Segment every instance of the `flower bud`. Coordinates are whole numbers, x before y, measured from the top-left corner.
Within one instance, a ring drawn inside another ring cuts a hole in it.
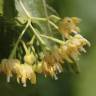
[[[29,53],[25,55],[24,58],[24,62],[28,64],[33,64],[36,60],[36,59],[33,53]]]

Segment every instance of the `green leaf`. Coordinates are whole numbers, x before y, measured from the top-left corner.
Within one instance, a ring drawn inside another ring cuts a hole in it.
[[[50,8],[53,9],[50,11],[49,8],[50,10],[49,6],[46,4],[46,0],[45,1],[43,0],[21,0],[21,1],[23,4],[29,15],[33,17],[45,18],[49,17],[47,16],[53,13],[53,14],[56,12],[52,11],[54,12],[51,11],[54,9]],[[36,29],[38,29],[40,33],[46,34],[47,35],[51,34],[52,37],[52,33],[54,36],[54,32],[52,32],[53,28],[47,23],[49,22],[36,20],[33,19],[32,21],[33,25],[34,23],[38,25],[39,26],[39,30],[36,26]],[[23,24],[28,20],[28,17],[25,12],[20,3],[20,0],[15,0],[15,5],[18,12],[18,16],[16,17],[19,21],[20,22]],[[51,43],[54,44],[51,42],[48,42],[50,41],[43,38],[45,40],[46,44],[50,46]],[[48,7],[49,9],[47,9]]]

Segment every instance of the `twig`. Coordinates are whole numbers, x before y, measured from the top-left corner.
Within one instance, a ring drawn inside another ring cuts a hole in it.
[[[65,42],[60,40],[53,37],[48,36],[44,35],[40,35],[40,36],[51,40],[57,43],[61,44],[65,44]]]
[[[43,39],[42,41],[42,39],[38,34],[34,28],[31,24],[30,22],[30,25],[29,25],[32,30],[34,33],[34,34],[40,42],[41,44],[46,45],[44,41]]]
[[[29,20],[25,27],[19,36],[19,37],[11,53],[9,57],[9,58],[13,58],[16,52],[16,50],[18,46],[18,45],[22,38],[24,34],[29,26],[30,22],[30,20]]]

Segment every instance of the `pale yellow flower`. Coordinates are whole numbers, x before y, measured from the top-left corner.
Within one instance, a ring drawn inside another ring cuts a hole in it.
[[[45,76],[45,77],[49,75],[50,76],[53,78],[57,79],[56,72],[57,69],[53,66],[47,66],[49,65],[45,62],[43,62],[43,72]]]
[[[86,52],[87,51],[83,48],[85,45],[89,45],[90,47],[90,44],[85,38],[78,34],[76,35],[69,40],[68,41],[66,44],[60,46],[60,49],[59,47],[58,51],[63,59],[67,60],[69,63],[72,63],[72,59],[76,61],[79,60],[80,51]]]
[[[71,61],[69,54],[68,56],[68,46],[66,45],[61,45],[59,49],[58,50],[58,51],[60,55],[61,58],[62,56],[62,59],[68,61],[69,63],[73,63],[72,59]]]
[[[42,73],[43,63],[41,60],[40,62],[37,63],[39,64],[34,64],[33,67],[34,71],[38,73]]]
[[[81,19],[77,17],[71,17],[72,20],[75,25],[78,25],[81,21]]]
[[[70,18],[72,17],[66,17],[61,21],[60,22],[58,27],[60,28],[58,29],[61,34],[65,36],[65,38],[70,38],[68,37],[72,34],[70,33],[78,34],[76,33],[80,32],[80,30],[78,26],[77,26],[80,22],[79,18],[75,17]]]
[[[0,68],[1,72],[3,72],[6,76],[7,74],[7,82],[10,82],[10,77],[12,77],[15,70],[14,71],[14,66],[21,63],[20,62],[20,61],[16,59],[4,59],[1,61],[1,65]]]
[[[36,75],[32,68],[32,66],[27,64],[20,64],[22,65],[17,65],[16,64],[15,69],[17,69],[16,73],[17,75],[17,82],[20,83],[20,79],[23,85],[23,87],[26,87],[26,81],[29,80],[30,80],[32,84],[36,84]]]
[[[53,53],[49,53],[49,52],[45,55],[42,66],[42,71],[45,75],[45,76],[49,75],[53,78],[57,79],[56,73],[57,74],[58,73],[61,73],[63,71],[62,67],[60,63],[64,63],[62,59],[56,51],[51,52]]]
[[[90,42],[82,36],[79,34],[78,34],[74,36],[76,40],[80,41],[80,42],[82,46],[87,45],[90,47]]]

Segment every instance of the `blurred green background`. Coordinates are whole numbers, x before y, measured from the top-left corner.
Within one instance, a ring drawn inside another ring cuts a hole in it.
[[[50,4],[54,7],[61,17],[67,16],[71,17],[75,16],[81,18],[82,20],[81,25],[80,23],[81,34],[91,42],[91,47],[87,49],[87,53],[82,55],[80,58],[79,65],[80,63],[81,70],[80,74],[76,75],[72,74],[73,73],[67,72],[63,73],[58,76],[60,78],[56,81],[51,79],[52,78],[47,78],[47,79],[42,76],[38,76],[38,81],[37,85],[33,86],[29,84],[28,85],[26,88],[23,88],[20,84],[19,86],[15,80],[15,79],[10,83],[9,84],[5,82],[5,76],[0,76],[0,96],[62,96],[96,96],[96,59],[96,10],[96,0],[49,0],[51,1]],[[11,0],[10,0],[8,1],[13,1]]]

